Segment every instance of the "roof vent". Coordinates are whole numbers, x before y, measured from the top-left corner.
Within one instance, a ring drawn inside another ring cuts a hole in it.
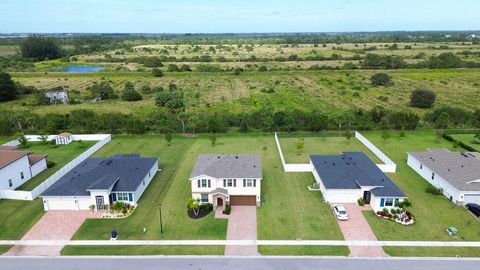
[[[220,159],[220,156],[217,156],[217,159]]]
[[[332,165],[335,166],[335,164],[336,163],[332,162]]]
[[[234,157],[237,159],[240,157],[236,156]]]
[[[109,160],[106,164],[106,165],[110,165],[112,162],[112,160]]]

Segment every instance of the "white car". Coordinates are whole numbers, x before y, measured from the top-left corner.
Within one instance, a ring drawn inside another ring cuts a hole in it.
[[[338,220],[348,220],[348,214],[346,210],[343,205],[342,205],[336,204],[338,205],[334,205],[333,208],[335,214]]]

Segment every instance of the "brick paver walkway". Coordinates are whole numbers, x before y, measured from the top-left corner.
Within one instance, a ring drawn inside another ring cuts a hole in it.
[[[21,240],[70,240],[73,235],[85,220],[87,218],[97,218],[101,216],[101,213],[93,213],[90,211],[48,211],[24,236]],[[15,246],[4,255],[17,256],[26,256],[30,255],[47,256],[59,256],[63,246]]]
[[[373,241],[377,241],[377,239],[370,227],[362,212],[362,211],[367,210],[372,210],[367,206],[361,207],[355,204],[343,204],[347,211],[349,218],[347,221],[341,221],[337,220],[341,230],[344,236],[345,240],[356,240]],[[369,246],[349,246],[350,252],[349,256],[359,257],[357,256],[366,257],[384,257],[388,256],[381,247]]]
[[[257,240],[257,229],[256,210],[256,206],[232,206],[232,211],[228,218],[227,240]],[[244,245],[244,246],[227,245],[225,248],[225,255],[229,255],[233,256],[238,255],[261,255],[258,253],[257,246],[252,245],[248,246]]]

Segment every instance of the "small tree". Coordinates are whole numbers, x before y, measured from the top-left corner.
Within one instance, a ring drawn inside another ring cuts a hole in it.
[[[377,73],[373,75],[372,75],[370,79],[371,80],[371,84],[375,86],[387,86],[391,84],[391,78],[388,74],[384,73]]]
[[[216,135],[212,134],[209,136],[209,140],[211,141],[211,145],[214,146],[216,145],[217,138]]]
[[[162,71],[158,68],[153,68],[152,71],[152,75],[155,77],[162,77],[163,75]]]
[[[420,108],[431,108],[434,104],[436,99],[436,95],[433,91],[426,89],[416,89],[411,93],[410,98],[410,106]]]
[[[395,206],[396,207],[400,208],[402,212],[402,216],[403,215],[406,213],[407,209],[407,208],[412,207],[412,203],[406,198],[404,199],[403,200],[396,203]]]
[[[387,131],[383,131],[381,135],[382,139],[385,141],[390,138],[390,135]]]
[[[44,134],[41,134],[39,137],[43,144],[46,144],[44,145],[48,144],[48,135]]]
[[[444,129],[448,127],[449,117],[448,113],[446,112],[442,112],[436,120],[435,123],[435,125],[437,128]]]
[[[299,155],[303,150],[304,148],[304,140],[298,140],[296,143],[296,148],[298,152]]]
[[[194,198],[189,198],[187,201],[187,207],[192,210],[195,216],[198,216],[200,208],[200,198],[192,199]]]
[[[167,143],[168,146],[172,145],[171,144],[172,138],[173,138],[171,133],[169,132],[165,134],[164,138]]]
[[[17,133],[18,139],[17,139],[20,144],[21,148],[26,148],[28,145],[28,140],[23,133]]]
[[[344,135],[347,140],[350,140],[352,137],[353,136],[351,132],[347,131],[347,133],[346,131]]]

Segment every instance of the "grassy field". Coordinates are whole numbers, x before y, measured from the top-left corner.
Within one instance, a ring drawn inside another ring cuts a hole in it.
[[[320,154],[323,155],[337,155],[343,152],[356,151],[364,152],[374,163],[381,163],[381,160],[377,157],[359,141],[353,137],[349,139],[345,137],[322,137],[299,137],[295,138],[287,137],[289,138],[281,137],[279,138],[286,162],[287,163],[308,163],[310,155]],[[296,145],[300,141],[304,141],[304,149],[301,151],[297,150]]]
[[[224,246],[66,246],[61,250],[61,255],[121,255],[189,255],[224,255]]]
[[[453,138],[466,144],[467,145],[472,147],[476,149],[480,149],[480,145],[476,143],[473,142],[478,140],[479,139],[475,138],[475,134],[450,134]]]
[[[31,201],[9,200],[2,199],[0,202],[0,239],[5,240],[13,240],[20,239],[44,214],[42,199],[37,199],[32,202]]]
[[[76,141],[66,145],[56,145],[48,144],[46,145],[40,142],[30,142],[27,148],[21,150],[27,151],[31,151],[35,154],[44,154],[48,155],[47,160],[56,163],[53,167],[47,169],[26,182],[15,190],[23,190],[28,191],[32,190],[57,171],[61,168],[66,164],[85,151],[90,147],[96,143],[96,141]]]
[[[282,255],[289,256],[287,255],[298,256],[348,256],[349,252],[348,247],[344,246],[259,246],[258,249],[261,255]]]
[[[362,133],[369,139],[397,164],[397,173],[388,175],[409,198],[413,205],[411,211],[414,215],[416,219],[416,224],[406,227],[381,219],[375,217],[372,212],[365,212],[365,215],[378,239],[383,240],[438,240],[436,241],[462,240],[471,241],[476,240],[480,240],[480,223],[469,213],[463,208],[453,204],[443,196],[437,196],[424,192],[429,183],[416,173],[406,164],[407,152],[412,151],[424,151],[428,148],[447,148],[452,149],[452,144],[442,138],[438,138],[433,131],[417,131],[415,132],[408,132],[405,138],[400,137],[398,133],[393,133],[390,139],[385,140],[381,138],[381,133],[377,132],[371,133]],[[448,236],[445,229],[450,226],[454,226],[460,230],[457,236]]]
[[[392,256],[396,256],[421,257],[425,256],[434,257],[452,257],[456,256],[467,257],[480,257],[480,248],[460,247],[451,248],[445,247],[384,247],[385,252]]]
[[[160,136],[145,136],[139,137],[119,136],[95,155],[106,156],[120,151],[124,153],[142,153],[146,156],[160,156],[160,166],[163,170],[156,177],[142,197],[138,208],[132,216],[122,220],[87,220],[73,238],[78,239],[107,239],[112,228],[118,230],[122,239],[225,239],[227,222],[223,220],[215,220],[212,215],[199,220],[192,220],[187,217],[185,203],[191,192],[188,179],[198,154],[205,153],[255,153],[261,155],[263,166],[262,196],[265,204],[257,210],[258,234],[259,239],[342,239],[342,235],[328,206],[322,202],[321,193],[308,191],[307,185],[313,181],[311,174],[285,174],[281,167],[272,135],[264,136],[244,135],[246,136],[223,136],[218,138],[218,144],[213,147],[207,138],[175,138],[169,148]],[[156,205],[161,202],[162,206],[165,233],[160,236]],[[149,228],[147,234],[142,232],[143,227]]]
[[[370,75],[380,71],[363,70],[341,71],[293,71],[263,72],[245,72],[236,77],[232,72],[215,73],[192,72],[188,73],[167,73],[161,78],[154,78],[147,72],[103,72],[87,74],[73,74],[54,72],[12,73],[15,80],[27,85],[32,85],[40,89],[48,89],[53,87],[62,86],[69,90],[72,97],[81,98],[90,95],[85,88],[104,78],[111,81],[116,92],[120,94],[126,81],[132,81],[139,92],[143,85],[158,86],[168,89],[168,83],[175,83],[184,93],[184,100],[187,111],[192,112],[204,110],[224,110],[236,113],[259,110],[268,106],[275,110],[305,110],[309,108],[316,108],[330,114],[334,114],[356,108],[370,109],[378,105],[393,109],[404,109],[408,107],[410,93],[417,88],[427,88],[433,90],[437,95],[436,107],[447,105],[473,110],[477,108],[476,100],[480,98],[479,88],[480,82],[480,70],[476,69],[466,70],[403,70],[385,71],[393,77],[394,85],[387,87],[374,87],[370,85]],[[33,106],[33,95],[23,96],[16,100],[0,104],[0,109],[19,111],[27,111],[40,114],[45,114],[50,112],[67,113],[76,109],[90,109],[99,112],[118,112],[144,115],[157,109],[151,94],[145,94],[143,100],[135,102],[116,100],[108,100],[97,103],[67,104]],[[432,109],[411,109],[422,115]],[[265,93],[261,90],[273,88],[276,93]],[[356,92],[360,96],[353,96]]]

